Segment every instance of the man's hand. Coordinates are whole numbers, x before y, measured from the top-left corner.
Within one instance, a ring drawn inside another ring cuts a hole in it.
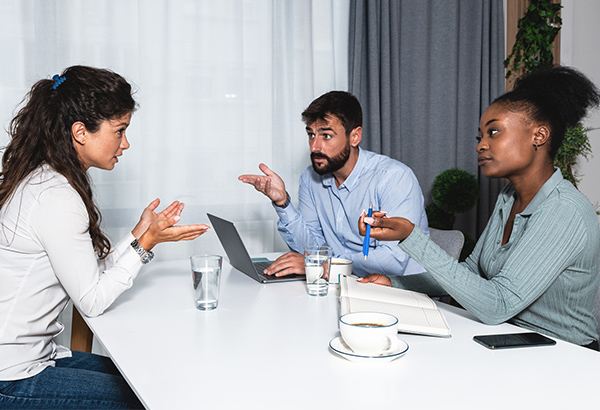
[[[254,186],[257,191],[261,192],[265,195],[270,198],[272,202],[279,206],[283,205],[287,199],[287,195],[284,182],[277,174],[268,168],[265,164],[261,163],[258,168],[266,175],[242,175],[237,178],[243,182]]]
[[[373,283],[377,284],[391,287],[392,286],[390,278],[384,275],[378,274],[371,274],[358,280],[359,282],[364,283]]]
[[[288,252],[275,260],[264,272],[265,275],[285,276],[293,274],[305,275],[305,268],[304,255],[294,252]]]

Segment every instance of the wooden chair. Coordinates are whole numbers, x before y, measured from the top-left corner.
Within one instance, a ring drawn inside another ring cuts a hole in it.
[[[92,349],[93,335],[92,331],[91,331],[83,318],[76,308],[73,305],[72,314],[71,346],[71,350],[75,350],[80,351],[91,353]]]

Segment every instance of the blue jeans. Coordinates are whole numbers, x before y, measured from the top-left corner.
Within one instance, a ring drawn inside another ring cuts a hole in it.
[[[142,405],[116,367],[109,358],[89,353],[72,351],[73,357],[56,360],[56,367],[49,367],[33,377],[12,381],[0,381],[0,408],[5,409],[11,408],[64,409],[126,408],[135,409],[143,409]]]

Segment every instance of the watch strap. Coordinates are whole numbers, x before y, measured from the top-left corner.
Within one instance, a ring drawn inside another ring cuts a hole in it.
[[[154,253],[150,251],[146,251],[139,243],[137,239],[134,239],[130,244],[132,247],[140,257],[141,263],[145,264],[149,263],[153,258],[154,257]]]

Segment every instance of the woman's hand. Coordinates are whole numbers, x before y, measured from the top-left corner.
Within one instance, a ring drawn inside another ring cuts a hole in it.
[[[373,238],[383,241],[401,241],[408,237],[414,228],[414,224],[405,218],[397,217],[387,217],[385,212],[379,211],[374,211],[371,217],[367,217],[363,211],[358,221],[359,233],[365,237],[367,224],[371,226],[370,235]]]
[[[180,220],[180,216],[176,215],[166,218],[161,218],[160,213],[158,218],[155,222],[151,223],[147,230],[142,235],[138,240],[143,249],[150,251],[156,244],[164,242],[174,242],[184,240],[192,240],[198,237],[210,229],[206,224],[174,226]]]
[[[180,216],[185,204],[175,201],[164,210],[158,214],[154,212],[160,203],[160,199],[157,198],[148,205],[144,210],[137,225],[132,231],[133,236],[138,239],[143,235],[151,224],[159,219],[166,219],[175,216]]]
[[[174,226],[180,219],[180,215],[185,205],[176,200],[160,213],[154,212],[160,203],[160,199],[155,199],[144,210],[137,225],[132,231],[133,236],[137,238],[139,243],[143,249],[150,251],[156,244],[164,242],[174,242],[184,240],[192,240],[198,237],[210,229],[206,224]]]
[[[380,274],[371,274],[358,280],[359,282],[364,283],[373,283],[377,284],[391,287],[392,285],[390,278],[384,275]]]

